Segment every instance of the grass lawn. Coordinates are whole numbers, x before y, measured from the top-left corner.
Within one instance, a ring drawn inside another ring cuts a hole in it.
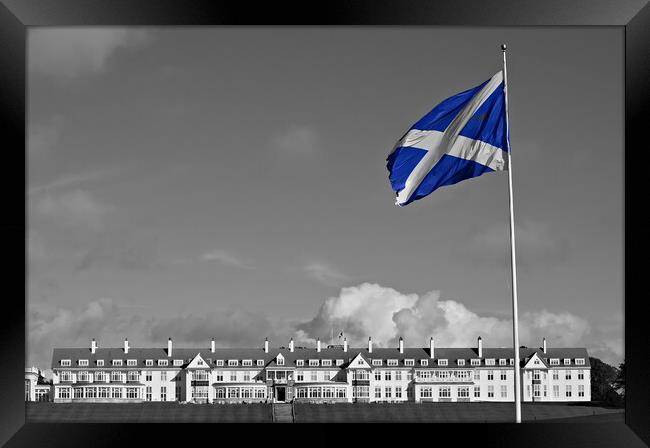
[[[297,403],[295,407],[296,422],[314,423],[319,422],[380,422],[384,423],[419,422],[512,422],[514,418],[514,403],[442,403],[415,403],[393,404],[369,403],[341,404],[306,404]],[[569,404],[522,403],[522,421],[552,421],[549,419],[560,419],[570,421],[576,417],[582,417],[584,422],[595,416],[617,414],[622,416],[623,409],[609,409],[598,407]]]
[[[146,403],[66,403],[30,402],[26,405],[26,418],[28,422],[41,423],[53,422],[94,423],[104,422],[117,423],[156,423],[160,422],[175,423],[235,423],[239,422],[254,423],[272,422],[272,412],[270,404],[241,404],[219,405],[197,404],[159,403],[152,402]]]

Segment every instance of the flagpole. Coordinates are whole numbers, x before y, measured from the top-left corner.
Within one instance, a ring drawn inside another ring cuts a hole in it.
[[[518,317],[517,286],[516,263],[515,237],[514,218],[513,190],[512,183],[512,161],[509,134],[508,99],[507,67],[506,60],[506,45],[502,43],[504,86],[506,121],[506,135],[508,154],[508,175],[509,197],[510,227],[511,253],[512,293],[513,321],[514,361],[514,371],[515,391],[514,389],[515,403],[516,423],[521,423],[521,390],[520,369],[519,346]]]

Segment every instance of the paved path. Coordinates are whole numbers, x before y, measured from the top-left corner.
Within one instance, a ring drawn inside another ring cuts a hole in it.
[[[292,405],[285,403],[273,403],[274,411],[274,423],[293,423]]]

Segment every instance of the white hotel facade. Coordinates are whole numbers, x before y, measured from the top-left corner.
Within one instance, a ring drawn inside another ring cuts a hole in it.
[[[267,340],[261,348],[244,349],[216,348],[213,340],[209,349],[174,348],[170,338],[167,348],[131,348],[126,339],[123,348],[99,348],[94,339],[89,348],[54,348],[52,363],[53,376],[50,397],[55,402],[188,402],[209,403],[306,401],[313,402],[461,402],[514,402],[514,351],[507,348],[484,348],[480,336],[476,348],[436,348],[432,338],[426,348],[405,348],[401,337],[397,348],[375,348],[370,337],[367,348],[349,348],[346,339],[343,344],[322,348],[319,340],[315,348],[295,347],[292,339],[287,347],[271,348]],[[541,348],[520,348],[522,391],[522,401],[559,402],[590,401],[590,365],[586,348],[547,348],[545,339]]]

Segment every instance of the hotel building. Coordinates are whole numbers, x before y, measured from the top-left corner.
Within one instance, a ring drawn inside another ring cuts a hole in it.
[[[436,348],[432,338],[426,348],[405,348],[401,337],[397,348],[375,348],[370,337],[366,348],[350,348],[347,343],[322,347],[319,340],[314,348],[296,347],[292,339],[287,347],[271,348],[267,339],[259,349],[216,348],[213,339],[209,348],[174,348],[170,338],[166,348],[131,348],[127,339],[122,348],[99,348],[94,338],[89,348],[54,348],[52,362],[53,378],[50,395],[54,402],[141,402],[145,401],[214,403],[307,401],[316,402],[423,402],[431,401],[500,402],[514,401],[514,352],[508,348],[484,348],[480,336],[475,348]],[[561,402],[590,401],[590,364],[586,348],[548,348],[545,340],[540,348],[520,347],[519,352],[523,401]]]

